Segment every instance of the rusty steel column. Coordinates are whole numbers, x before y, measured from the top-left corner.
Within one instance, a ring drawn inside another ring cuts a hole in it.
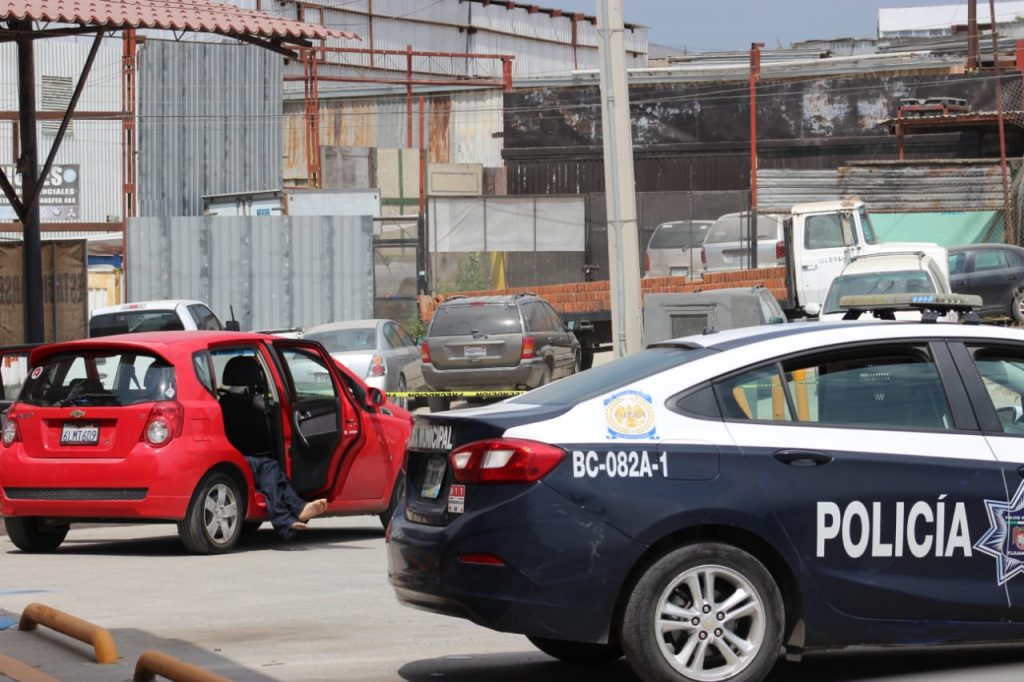
[[[1015,217],[1011,209],[1006,148],[1004,110],[1002,99],[1001,74],[1000,61],[998,51],[998,32],[996,28],[996,17],[994,5],[994,0],[989,0],[991,19],[991,29],[993,60],[995,72],[996,99],[998,119],[998,127],[1000,150],[1000,158],[1004,204],[1004,242],[1011,244],[1017,244],[1018,240]]]
[[[977,0],[968,0],[968,12],[967,59],[966,68],[970,71],[976,71],[980,65],[980,58],[979,54],[980,50],[977,20]]]
[[[751,43],[751,216],[756,215],[758,208],[758,82],[761,78],[761,48],[766,45],[763,43]]]
[[[421,95],[418,100],[419,106],[419,191],[419,213],[422,215],[425,211],[426,175],[425,177],[426,167],[425,128],[425,97]]]
[[[512,57],[502,57],[502,75],[503,87],[505,92],[511,92],[513,88],[512,65]]]
[[[413,148],[413,86],[412,82],[413,76],[413,51],[410,43],[406,49],[407,60],[406,79],[406,91],[407,117],[407,148]]]

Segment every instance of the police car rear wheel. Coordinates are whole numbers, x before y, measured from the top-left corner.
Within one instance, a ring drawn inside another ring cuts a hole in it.
[[[541,651],[550,656],[565,662],[583,665],[593,665],[618,659],[623,655],[621,646],[611,643],[605,644],[567,641],[541,637],[527,636],[530,642]]]
[[[629,597],[622,625],[622,645],[630,664],[642,679],[669,682],[755,682],[762,679],[774,664],[781,649],[784,618],[784,608],[778,587],[765,567],[750,554],[731,546],[714,543],[701,543],[676,549],[656,561],[640,578]]]

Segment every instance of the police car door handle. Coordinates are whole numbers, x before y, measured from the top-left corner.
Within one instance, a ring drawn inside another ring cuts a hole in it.
[[[822,452],[810,450],[788,449],[774,452],[775,459],[787,465],[796,466],[808,467],[821,465],[829,463],[834,459],[831,456]]]

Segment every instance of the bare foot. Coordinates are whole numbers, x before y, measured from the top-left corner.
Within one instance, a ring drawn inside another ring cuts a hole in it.
[[[295,530],[304,530],[308,529],[308,526],[305,522],[297,521],[291,524],[291,528]]]
[[[304,523],[324,513],[327,508],[327,499],[318,499],[306,504],[299,516],[299,521]]]

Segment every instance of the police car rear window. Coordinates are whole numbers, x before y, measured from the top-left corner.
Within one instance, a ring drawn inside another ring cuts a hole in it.
[[[544,405],[571,405],[600,396],[629,384],[677,366],[688,363],[716,352],[708,348],[692,347],[662,346],[640,352],[565,378],[512,399],[510,402]]]

